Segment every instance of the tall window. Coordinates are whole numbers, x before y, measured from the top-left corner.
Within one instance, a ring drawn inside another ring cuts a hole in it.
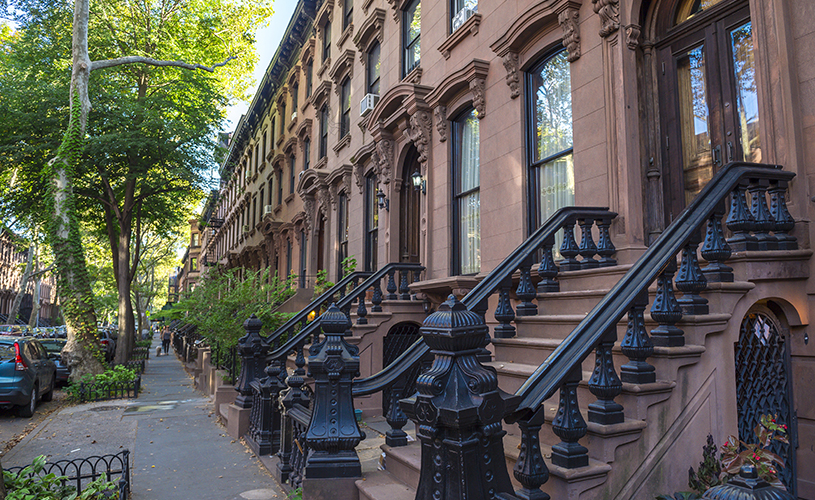
[[[340,137],[344,137],[350,133],[350,111],[351,107],[350,90],[351,85],[350,78],[346,78],[341,86],[341,106],[340,129]]]
[[[380,66],[381,68],[380,54],[381,48],[379,43],[376,41],[370,49],[367,56],[367,93],[379,95],[380,91]]]
[[[294,85],[292,88],[292,108],[294,114],[298,111],[298,99],[299,85]]]
[[[260,144],[256,144],[255,149],[254,167],[254,171],[257,172],[259,166],[260,156]]]
[[[376,271],[378,259],[377,253],[378,249],[378,208],[376,196],[377,177],[373,174],[366,176],[365,185],[365,267],[365,271]]]
[[[257,221],[257,198],[253,198],[252,205],[251,223],[253,228],[256,225]]]
[[[322,59],[323,63],[330,59],[331,53],[331,23],[329,20],[324,27],[323,40],[323,50]]]
[[[194,247],[199,246],[199,233],[192,233],[192,246]]]
[[[281,130],[281,135],[282,137],[285,133],[285,127],[286,119],[285,121],[286,113],[286,103],[285,98],[283,98],[280,105],[281,123],[280,132]]]
[[[299,285],[302,289],[306,287],[307,258],[307,235],[305,230],[300,230],[300,253],[299,276]]]
[[[293,263],[293,257],[292,253],[293,253],[292,243],[290,239],[287,239],[287,257],[286,272],[287,276],[294,274]]]
[[[306,88],[305,90],[307,98],[311,96],[312,92],[313,64],[313,58],[307,62],[305,70],[305,74]]]
[[[320,134],[319,155],[321,159],[327,156],[328,138],[328,127],[329,113],[327,105],[324,105],[320,112]]]
[[[290,169],[290,194],[295,192],[295,179],[296,178],[295,173],[295,156],[292,154],[289,159]]]
[[[570,72],[570,67],[565,49],[545,58],[527,74],[528,96],[527,130],[529,147],[529,161],[530,191],[529,196],[531,209],[530,233],[533,231],[558,209],[574,204],[574,172],[572,148],[572,118]],[[559,248],[562,240],[559,235],[555,243],[555,249]]]
[[[270,206],[274,204],[273,202],[274,184],[274,176],[272,175],[269,179],[268,184],[269,194],[268,203]]]
[[[261,162],[265,160],[267,152],[267,134],[265,130],[264,130],[262,134],[262,155]]]
[[[478,4],[478,0],[451,0],[451,33],[460,27],[469,17],[465,11],[466,9],[472,12],[477,11]]]
[[[306,137],[304,140],[303,153],[304,151],[304,159],[303,170],[308,170],[310,167],[310,138]]]
[[[413,0],[408,6],[403,13],[402,31],[403,39],[404,60],[403,77],[412,71],[420,63],[420,52],[421,4],[420,0]]]
[[[353,0],[344,0],[343,7],[343,31],[351,24],[353,15]]]
[[[479,124],[475,109],[470,109],[453,122],[453,191],[454,251],[453,258],[455,271],[460,274],[474,274],[480,271],[481,258],[480,253],[480,213]]]
[[[348,257],[348,235],[349,231],[348,208],[348,198],[346,193],[342,192],[339,196],[338,219],[338,260],[337,264],[338,272],[338,279],[342,279],[342,261]]]
[[[278,187],[277,191],[278,199],[278,204],[282,204],[283,202],[283,187],[282,170],[282,166],[281,169],[277,171],[277,181]]]
[[[259,202],[259,206],[261,209],[261,216],[263,215],[265,211],[264,207],[265,199],[265,194],[264,189],[265,188],[261,187],[258,198]]]
[[[271,126],[271,139],[272,143],[271,144],[272,149],[274,149],[274,146],[276,142],[276,132],[277,134],[276,125],[276,117],[272,117]]]

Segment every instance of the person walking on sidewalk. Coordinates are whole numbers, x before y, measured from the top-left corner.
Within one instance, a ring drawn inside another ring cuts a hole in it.
[[[162,345],[164,354],[168,354],[170,345],[171,335],[170,331],[168,327],[165,327],[163,332],[162,335]]]

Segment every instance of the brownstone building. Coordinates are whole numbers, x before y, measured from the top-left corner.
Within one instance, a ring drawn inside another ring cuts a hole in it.
[[[202,234],[199,219],[190,219],[188,222],[190,226],[190,240],[186,252],[182,258],[182,262],[177,275],[178,285],[178,291],[183,294],[192,291],[199,278],[201,271],[201,265],[200,257],[202,241],[201,240]]]
[[[344,258],[354,256],[360,270],[372,271],[392,262],[418,262],[427,269],[410,290],[436,304],[449,292],[462,296],[560,208],[573,205],[607,207],[617,215],[609,229],[623,271],[635,263],[727,162],[739,161],[775,164],[794,174],[786,198],[799,248],[758,256],[750,251],[736,252],[736,284],[707,290],[719,313],[684,328],[690,346],[657,349],[673,363],[655,385],[625,386],[626,394],[640,394],[637,413],[627,407],[623,428],[589,427],[589,441],[606,443],[588,452],[592,461],[572,472],[550,463],[551,477],[543,489],[572,498],[648,498],[686,488],[686,469],[697,466],[706,434],[711,433],[719,444],[738,429],[745,395],[759,390],[745,386],[732,351],[750,317],[772,324],[782,350],[786,384],[768,390],[789,395],[782,401],[795,440],[787,452],[790,485],[800,498],[815,499],[815,407],[806,395],[815,376],[815,345],[806,333],[813,290],[810,227],[815,166],[815,74],[809,53],[815,45],[815,1],[786,0],[301,0],[247,113],[237,126],[221,169],[221,187],[200,259],[228,265],[298,274],[306,287],[319,269],[337,279]],[[556,296],[537,296],[539,310],[546,297],[565,305],[536,316],[538,328],[554,331],[568,324],[576,325],[621,275],[586,270],[560,276],[573,285]],[[492,362],[503,388],[512,392],[547,356],[544,339],[522,339],[519,325],[517,339],[494,339]],[[394,448],[388,464],[401,460]]]
[[[4,324],[7,320],[20,286],[20,280],[25,267],[27,256],[27,250],[20,250],[20,243],[16,235],[12,235],[8,230],[3,230],[0,234],[0,313]],[[40,304],[38,325],[43,326],[49,326],[59,313],[56,303],[56,278],[49,273],[45,278],[39,281],[39,296]],[[36,281],[30,279],[26,292],[21,303],[18,319],[23,321],[27,324],[33,309]]]

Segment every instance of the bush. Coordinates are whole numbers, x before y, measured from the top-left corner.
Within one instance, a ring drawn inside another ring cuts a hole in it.
[[[108,481],[104,474],[85,487],[81,492],[77,492],[75,487],[67,484],[67,477],[50,473],[43,476],[39,475],[46,463],[45,456],[37,456],[31,465],[24,468],[16,474],[3,470],[3,478],[7,492],[6,500],[74,500],[119,499],[118,486],[113,482]]]
[[[114,385],[124,385],[132,383],[138,376],[135,370],[129,369],[121,365],[119,365],[111,369],[106,370],[104,373],[96,375],[86,374],[78,381],[71,381],[65,390],[67,391],[68,397],[71,401],[79,402],[83,399],[92,400],[98,399],[105,392],[101,388],[105,386]],[[84,393],[82,388],[84,384]]]
[[[135,341],[135,347],[138,348],[150,348],[152,344],[152,340],[143,340],[139,341]]]

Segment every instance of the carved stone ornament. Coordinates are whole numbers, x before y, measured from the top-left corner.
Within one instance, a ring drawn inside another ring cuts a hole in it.
[[[482,119],[486,114],[485,91],[485,80],[481,78],[474,78],[469,84],[473,97],[473,106],[477,113],[477,118]]]
[[[436,127],[439,134],[439,141],[444,143],[447,139],[447,115],[446,117],[447,110],[446,106],[440,105],[435,108],[434,112],[434,116],[436,123]]]
[[[304,204],[304,208],[306,223],[306,228],[308,232],[317,226],[314,225],[314,217],[315,201],[312,196],[306,196],[303,200]]]
[[[639,39],[641,32],[641,26],[635,24],[631,24],[625,27],[626,43],[629,49],[634,50],[638,47],[639,43]]]
[[[592,0],[594,12],[598,14],[600,17],[602,25],[599,33],[601,37],[606,37],[615,31],[620,28],[619,19],[619,0]]]
[[[503,58],[503,64],[507,72],[506,78],[506,82],[510,89],[510,97],[513,99],[517,98],[520,94],[520,90],[519,81],[520,83],[518,64],[519,66],[519,55],[514,52],[508,52]]]
[[[349,196],[351,192],[352,178],[352,174],[349,170],[342,176],[342,187],[344,192]]]
[[[361,195],[363,192],[365,182],[364,167],[362,163],[358,161],[358,162],[354,164],[354,170],[353,168],[354,175],[354,179]]]
[[[327,187],[321,187],[317,193],[317,202],[318,212],[321,213],[324,218],[328,219],[328,210],[330,203],[329,193]]]
[[[430,114],[426,111],[421,110],[416,112],[410,117],[410,121],[407,133],[416,148],[419,155],[419,160],[422,166],[422,174],[426,172],[430,142],[430,135],[432,120]]]
[[[567,8],[558,15],[558,21],[563,31],[562,43],[568,52],[567,60],[570,62],[576,61],[581,55],[580,48],[579,13],[577,9]]]
[[[333,210],[337,210],[338,196],[338,187],[332,183],[328,190],[330,203]]]
[[[375,157],[378,158],[378,174],[380,177],[381,182],[388,185],[391,179],[393,144],[390,140],[383,139],[376,142],[376,153]]]

